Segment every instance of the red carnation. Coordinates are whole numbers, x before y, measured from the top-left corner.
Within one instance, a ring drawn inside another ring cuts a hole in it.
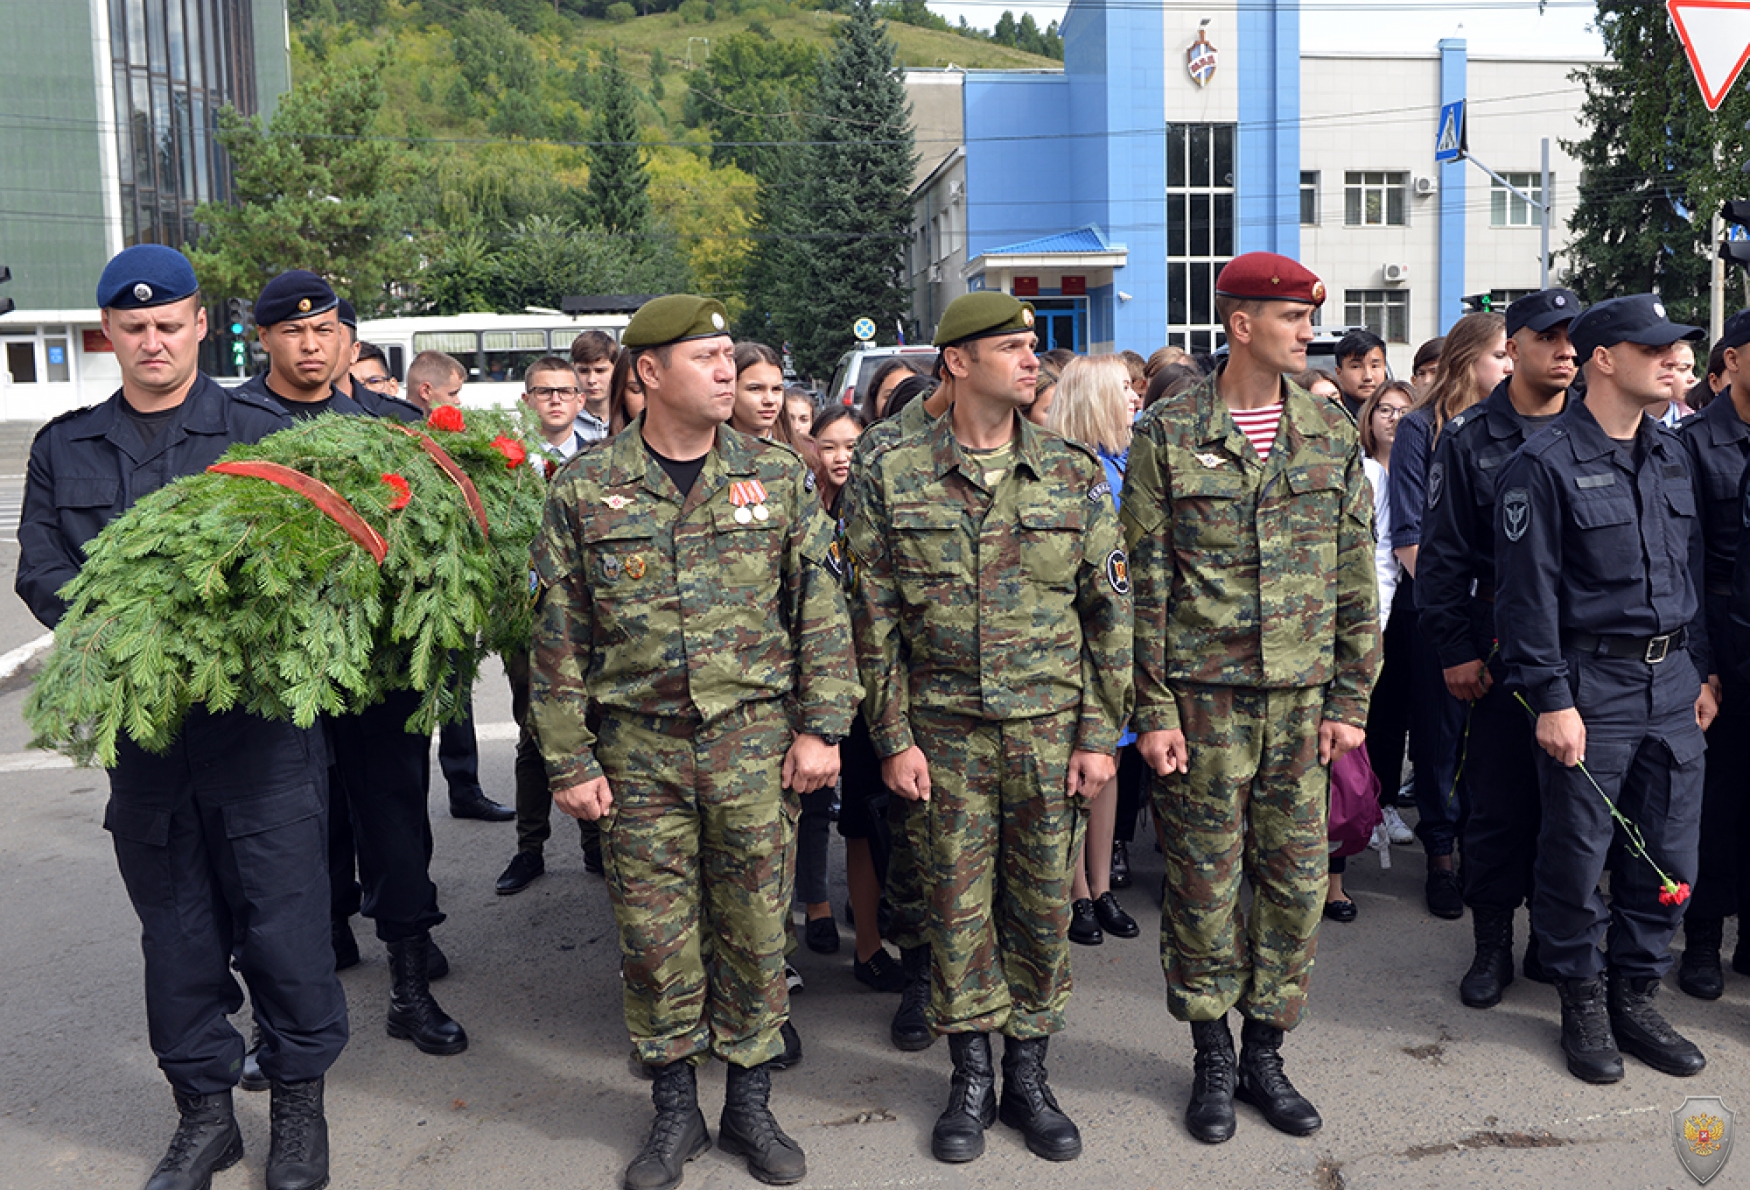
[[[1691,893],[1690,885],[1686,882],[1674,882],[1666,881],[1659,894],[1660,903],[1666,905],[1681,905],[1687,901]]]
[[[433,409],[428,416],[428,424],[432,429],[449,432],[462,432],[466,427],[459,407],[444,405]]]
[[[526,451],[522,444],[516,440],[500,434],[490,444],[506,458],[508,468],[513,470],[523,464],[527,457]]]
[[[394,511],[399,510],[407,506],[411,499],[411,491],[409,482],[401,475],[396,473],[382,473],[381,478],[395,493],[389,504],[389,510]]]
[[[551,479],[557,471],[557,464],[554,459],[548,458],[543,462],[544,474],[545,478]]]

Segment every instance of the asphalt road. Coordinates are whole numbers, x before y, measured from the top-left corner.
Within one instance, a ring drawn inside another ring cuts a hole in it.
[[[1591,1088],[1568,1076],[1556,1045],[1558,1013],[1553,989],[1519,980],[1491,1012],[1464,1009],[1455,990],[1469,957],[1470,923],[1434,920],[1421,905],[1422,864],[1415,847],[1398,847],[1389,872],[1367,857],[1352,862],[1347,884],[1362,911],[1358,922],[1323,929],[1309,1015],[1286,1046],[1290,1073],[1328,1121],[1314,1138],[1282,1137],[1242,1105],[1238,1137],[1214,1149],[1189,1140],[1180,1122],[1192,1063],[1188,1030],[1166,1014],[1151,901],[1162,867],[1146,842],[1134,849],[1137,883],[1122,899],[1145,926],[1143,938],[1074,951],[1076,985],[1068,1031],[1054,1042],[1049,1065],[1062,1104],[1083,1128],[1086,1155],[1061,1167],[1032,1158],[1014,1133],[998,1124],[980,1162],[946,1167],[928,1156],[928,1131],[947,1094],[947,1047],[901,1055],[885,1039],[895,998],[866,991],[851,978],[849,953],[798,956],[808,987],[793,1003],[806,1059],[775,1079],[774,1110],[809,1154],[808,1187],[1062,1187],[1299,1190],[1479,1187],[1679,1187],[1693,1184],[1674,1156],[1671,1116],[1688,1095],[1722,1095],[1730,1107],[1750,1108],[1750,979],[1730,975],[1725,999],[1706,1005],[1667,987],[1664,1008],[1710,1057],[1708,1070],[1690,1081],[1667,1078],[1631,1060],[1622,1084]],[[512,825],[452,821],[440,793],[434,797],[435,875],[449,920],[436,932],[454,966],[436,994],[470,1032],[471,1048],[459,1057],[432,1058],[384,1035],[388,969],[380,947],[366,940],[366,962],[344,974],[354,1036],[327,1083],[335,1186],[489,1190],[614,1187],[648,1126],[648,1086],[628,1072],[614,934],[603,884],[585,873],[568,824],[556,821],[547,875],[518,897],[496,897],[491,884],[514,850]],[[26,748],[22,679],[0,686],[0,788],[8,813],[0,853],[0,1190],[142,1185],[174,1127],[173,1104],[146,1041],[137,928],[101,827],[106,779]],[[483,783],[491,797],[511,801],[513,747],[505,682],[494,668],[477,689]],[[238,1093],[248,1156],[214,1180],[215,1190],[260,1187],[267,1144],[266,1097]],[[741,1164],[714,1150],[688,1167],[685,1187],[752,1187]],[[15,598],[0,604],[0,651],[42,633]],[[722,1092],[721,1067],[704,1072],[701,1089],[714,1133]],[[1750,1186],[1750,1154],[1739,1153],[1713,1186]],[[842,848],[835,842],[835,904],[843,901]],[[0,562],[14,567],[17,547],[5,541]]]

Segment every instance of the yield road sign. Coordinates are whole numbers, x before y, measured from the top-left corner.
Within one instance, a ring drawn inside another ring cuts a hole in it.
[[[1667,9],[1684,47],[1709,111],[1716,111],[1750,58],[1750,0],[1667,0]]]

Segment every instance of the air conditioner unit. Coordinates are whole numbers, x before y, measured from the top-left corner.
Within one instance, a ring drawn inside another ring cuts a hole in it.
[[[928,278],[929,282],[934,283],[938,283],[942,281],[942,269],[940,264],[930,266]]]
[[[1401,283],[1409,279],[1410,268],[1407,264],[1395,263],[1387,263],[1382,266],[1382,272],[1383,280],[1388,283]]]
[[[1418,176],[1413,179],[1412,187],[1414,192],[1417,196],[1429,196],[1435,194],[1438,189],[1438,184],[1436,179],[1430,176]]]

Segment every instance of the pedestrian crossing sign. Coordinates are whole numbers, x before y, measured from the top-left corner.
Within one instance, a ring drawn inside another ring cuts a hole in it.
[[[1439,121],[1435,158],[1438,163],[1462,161],[1468,154],[1466,128],[1466,101],[1460,100],[1442,106]]]

